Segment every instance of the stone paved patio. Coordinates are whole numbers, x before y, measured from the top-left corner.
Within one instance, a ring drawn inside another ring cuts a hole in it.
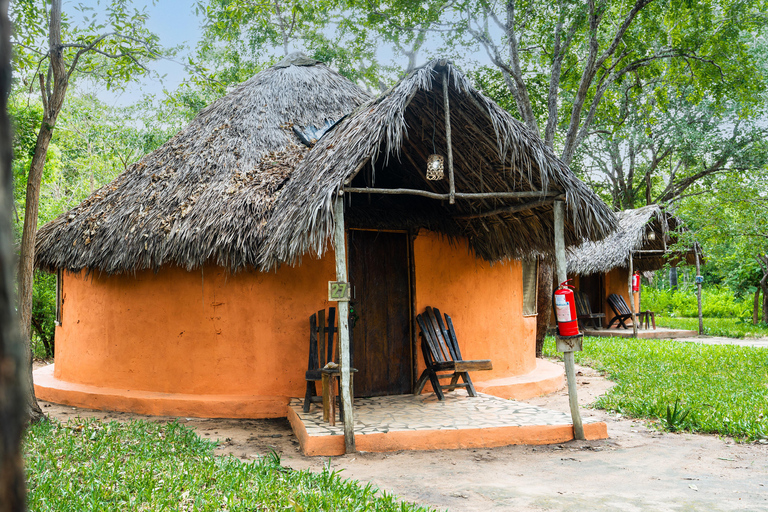
[[[356,437],[374,436],[378,438],[389,435],[391,439],[413,439],[418,435],[435,436],[448,436],[455,440],[462,436],[477,438],[480,433],[488,434],[489,443],[496,445],[525,443],[542,444],[549,442],[563,442],[565,433],[572,438],[572,424],[570,415],[515,401],[483,394],[477,397],[469,397],[464,390],[457,390],[446,394],[446,400],[440,402],[433,393],[426,393],[419,396],[405,395],[354,399]],[[339,419],[333,427],[322,420],[322,407],[314,403],[308,414],[302,411],[303,399],[291,399],[289,407],[289,418],[305,450],[309,442],[338,436],[334,441],[342,442],[343,426]],[[420,447],[423,443],[397,445],[387,442],[385,451],[396,449],[426,449],[464,446],[464,441],[450,441],[462,446],[443,446],[434,439],[424,448]],[[606,437],[595,432],[604,429],[605,424],[593,419],[584,418],[585,427],[592,424],[593,437]],[[555,431],[559,432],[554,438],[548,434]]]
[[[446,400],[440,402],[434,393],[426,393],[419,396],[404,395],[364,398],[357,398],[354,402],[356,434],[379,433],[400,431],[461,429],[516,426],[555,425],[571,425],[571,419],[567,414],[489,395],[481,394],[477,397],[469,397],[464,390],[457,390],[446,394]],[[343,435],[343,426],[337,416],[336,427],[323,421],[321,404],[313,404],[308,414],[302,411],[303,399],[293,398],[289,405],[302,421],[309,435]],[[585,423],[597,420],[585,419]]]

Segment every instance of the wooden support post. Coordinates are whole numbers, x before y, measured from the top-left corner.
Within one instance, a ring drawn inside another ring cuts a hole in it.
[[[638,337],[637,320],[637,315],[635,309],[635,305],[634,294],[632,284],[633,276],[634,272],[633,265],[633,256],[630,251],[629,260],[629,266],[628,264],[629,272],[628,287],[630,302],[630,310],[632,315],[631,317],[632,321],[633,335],[634,339]]]
[[[449,178],[449,204],[455,204],[455,186],[453,160],[451,136],[450,113],[449,107],[448,86],[449,77],[447,71],[443,75],[443,94],[444,100],[445,122],[447,149],[448,170]]]
[[[700,269],[699,246],[697,242],[694,245],[695,254],[696,270],[697,298],[698,308],[698,330],[700,336],[704,334],[703,318],[702,309],[702,281]]]
[[[341,368],[341,375],[340,392],[344,414],[343,422],[346,454],[355,452],[354,423],[354,414],[352,403],[350,380],[350,346],[348,317],[349,313],[349,305],[347,301],[338,301],[338,307],[339,317],[338,336],[339,359]],[[338,196],[334,202],[334,241],[337,281],[347,282],[344,218],[344,205],[343,196]]]
[[[558,283],[566,281],[567,277],[566,265],[564,223],[565,211],[565,205],[563,201],[555,201],[554,206],[554,237],[556,274]],[[572,350],[563,352],[568,389],[570,407],[573,424],[575,440],[584,440],[585,438],[583,426],[578,405],[577,387],[576,383],[574,354]],[[549,312],[539,312],[539,314],[545,314]]]

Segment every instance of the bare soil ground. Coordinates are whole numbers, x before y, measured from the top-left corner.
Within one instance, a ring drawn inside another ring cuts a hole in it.
[[[44,412],[62,421],[79,416],[122,421],[137,418],[159,421],[177,420],[198,431],[201,436],[219,440],[218,454],[230,454],[247,461],[273,451],[279,454],[284,465],[297,469],[319,470],[326,465],[341,471],[343,476],[369,482],[406,500],[453,511],[513,510],[518,511],[701,511],[768,510],[768,444],[738,444],[732,440],[706,435],[659,433],[651,424],[588,408],[582,409],[582,417],[596,417],[607,422],[610,439],[590,442],[579,441],[547,446],[515,446],[487,449],[381,453],[357,453],[331,459],[303,457],[287,420],[243,420],[154,417],[86,410],[42,402]],[[579,402],[586,407],[613,385],[590,368],[578,367]],[[525,402],[569,413],[567,394],[563,391]]]

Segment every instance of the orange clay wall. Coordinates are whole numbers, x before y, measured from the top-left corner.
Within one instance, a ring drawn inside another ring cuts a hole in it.
[[[308,318],[311,313],[327,306],[327,281],[336,277],[332,254],[319,261],[307,257],[299,268],[285,267],[273,273],[243,272],[231,274],[219,267],[210,266],[191,272],[175,267],[162,268],[157,274],[147,270],[136,275],[93,275],[87,278],[68,274],[64,276],[62,323],[56,330],[55,378],[66,381],[112,388],[161,392],[166,393],[303,396],[308,352]]]
[[[417,238],[414,242],[414,257],[416,273],[416,308],[418,313],[423,312],[426,306],[433,306],[450,315],[453,321],[463,358],[468,359],[492,359],[493,370],[479,373],[472,380],[482,381],[524,374],[534,370],[536,366],[535,353],[535,316],[523,317],[522,280],[522,265],[515,260],[492,265],[472,256],[465,241],[451,243],[435,234],[431,233]],[[418,370],[420,374],[425,365],[419,350]]]
[[[242,272],[231,274],[213,265],[191,272],[175,267],[163,267],[159,272],[145,271],[132,275],[64,274],[63,287],[62,325],[56,328],[55,385],[41,398],[76,405],[158,414],[233,415],[203,403],[201,410],[186,411],[183,405],[170,412],[145,405],[123,405],[119,398],[108,402],[76,400],[68,395],[67,384],[108,389],[110,393],[185,394],[185,401],[199,395],[210,402],[237,395],[251,401],[260,399],[266,405],[253,407],[249,417],[285,415],[288,397],[303,397],[305,389],[304,375],[308,356],[308,318],[312,312],[335,304],[327,302],[327,281],[336,279],[333,252],[318,260],[306,257],[299,267],[284,266],[272,273]],[[494,369],[475,379],[505,378],[527,373],[537,368],[534,355],[535,317],[522,317],[521,264],[514,262],[493,265],[474,259],[463,242],[452,245],[433,234],[424,233],[415,239],[416,303],[419,312],[431,304],[452,315],[465,359],[492,359]]]
[[[613,311],[610,307],[607,301],[608,295],[614,293],[622,296],[628,305],[631,304],[629,296],[628,285],[629,273],[628,268],[615,268],[605,274],[605,284],[606,292],[604,306],[604,310],[606,314],[605,325],[614,315]],[[636,313],[640,310],[640,294],[636,293],[634,295]]]

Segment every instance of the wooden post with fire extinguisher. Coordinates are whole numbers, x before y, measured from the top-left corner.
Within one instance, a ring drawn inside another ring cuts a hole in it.
[[[567,283],[564,227],[565,205],[563,201],[555,201],[553,206],[554,212],[554,232],[555,262],[557,282],[561,283],[553,295],[553,306],[557,320],[558,330],[556,337],[556,350],[564,353],[564,360],[570,407],[574,431],[574,438],[578,440],[584,440],[585,436],[581,417],[579,412],[575,370],[574,351],[581,351],[583,335],[579,333],[574,294],[572,288]]]
[[[633,267],[633,257],[630,251],[629,262],[629,280],[628,287],[630,299],[630,306],[632,325],[634,339],[638,337],[638,328],[637,313],[635,305],[635,292],[639,293],[640,287],[640,277]]]

